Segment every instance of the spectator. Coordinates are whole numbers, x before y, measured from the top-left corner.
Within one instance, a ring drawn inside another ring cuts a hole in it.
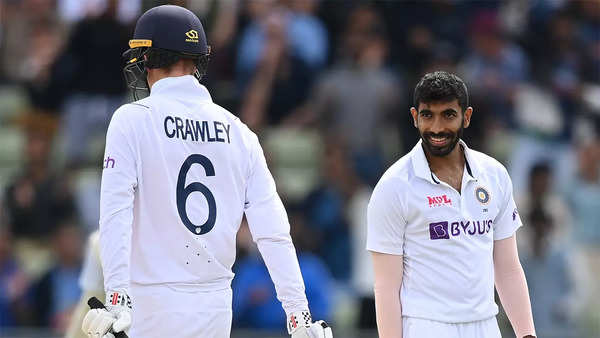
[[[231,111],[235,111],[239,105],[239,99],[235,89],[236,77],[234,64],[237,55],[237,41],[240,35],[239,31],[242,19],[241,11],[244,5],[241,0],[213,0],[209,2],[190,2],[190,5],[195,5],[199,7],[204,7],[203,12],[199,13],[190,6],[188,9],[192,10],[202,18],[207,20],[202,20],[204,27],[207,32],[207,38],[211,47],[210,71],[201,80],[211,91],[214,101]]]
[[[600,318],[600,288],[598,284],[600,277],[600,220],[599,216],[600,204],[600,142],[598,138],[594,141],[580,146],[578,152],[578,171],[571,183],[567,192],[567,197],[573,213],[575,238],[580,247],[590,275],[589,303],[589,318],[597,323]]]
[[[573,212],[575,237],[578,242],[591,248],[600,248],[600,218],[598,217],[600,208],[600,140],[596,140],[580,146],[578,150],[578,170],[577,174],[569,185],[569,189],[567,193],[568,199]],[[593,260],[599,263],[600,255]]]
[[[31,27],[30,47],[27,54],[21,62],[19,72],[19,77],[28,92],[31,103],[34,106],[51,111],[56,108],[54,104],[55,100],[48,88],[51,77],[52,67],[63,47],[65,34],[64,29],[60,26],[49,20],[43,21]]]
[[[493,119],[492,124],[498,123],[506,127],[513,124],[513,116],[512,98],[515,86],[529,79],[529,61],[519,46],[513,43],[505,37],[499,25],[496,12],[492,10],[487,10],[478,12],[474,17],[470,28],[471,42],[470,53],[466,56],[459,68],[466,82],[473,84],[472,91],[473,106],[480,111],[488,111]]]
[[[121,55],[127,48],[131,28],[117,21],[117,0],[109,0],[105,12],[99,17],[88,17],[79,22],[73,29],[65,50],[55,64],[49,86],[50,95],[56,98],[55,105],[62,107],[64,121],[61,130],[65,138],[67,162],[68,166],[77,166],[89,160],[96,161],[95,157],[88,155],[90,142],[95,137],[103,137],[113,112],[125,101],[125,85],[122,73],[123,61]]]
[[[356,174],[347,152],[342,143],[336,140],[329,139],[326,143],[323,158],[323,177],[316,189],[309,193],[304,202],[307,225],[316,233],[315,239],[318,244],[318,254],[322,257],[337,281],[343,284],[349,284],[353,271],[353,267],[351,263],[354,259],[353,254],[351,232],[357,230],[350,229],[350,225],[360,221],[349,218],[356,216],[356,208],[350,208],[350,203],[355,203],[364,195],[365,185]]]
[[[236,276],[233,283],[233,318],[237,327],[241,327],[282,331],[285,320],[285,315],[277,298],[274,286],[270,279],[268,272],[257,251],[256,247],[252,242],[247,225],[243,225],[237,237],[246,243],[243,243],[247,257],[237,261]],[[330,273],[322,260],[311,252],[313,245],[311,232],[304,224],[300,213],[290,213],[291,233],[298,255],[299,264],[301,269],[306,289],[307,298],[311,306],[310,310],[313,317],[322,318],[328,322],[331,318],[331,298],[333,292]]]
[[[87,302],[91,297],[95,297],[100,300],[105,299],[104,282],[99,250],[99,231],[95,231],[88,237],[84,262],[82,266],[82,270],[79,279],[79,285],[81,289],[81,297],[75,309],[71,315],[70,322],[64,338],[87,338],[87,334],[81,330],[83,319],[89,308]]]
[[[9,81],[18,83],[29,78],[33,72],[34,73],[53,61],[53,55],[61,46],[60,42],[53,44],[46,40],[56,34],[60,39],[64,32],[64,24],[57,18],[53,1],[39,0],[22,0],[20,1],[4,1],[2,5],[1,19],[2,35],[0,53],[1,74],[5,76]]]
[[[585,73],[583,74],[586,81],[594,82],[596,83],[600,82],[600,72],[598,71],[600,68],[600,6],[592,1],[580,1],[578,2],[573,2],[572,5],[577,7],[578,16],[577,19],[581,24],[576,28],[578,29],[577,33],[583,41],[584,53],[588,58],[589,63]]]
[[[352,243],[352,274],[351,281],[353,290],[358,301],[358,310],[356,323],[357,328],[362,329],[376,329],[375,304],[373,289],[374,279],[371,255],[366,249],[367,227],[366,218],[367,208],[372,191],[370,187],[364,184],[360,184],[347,202],[346,208],[346,212],[351,234]]]
[[[514,98],[516,114],[515,118],[518,128],[518,136],[510,161],[510,172],[516,187],[524,186],[528,170],[536,161],[545,160],[551,163],[557,181],[566,182],[574,169],[573,149],[571,143],[573,135],[573,127],[582,108],[580,100],[581,78],[585,63],[582,53],[576,51],[583,49],[581,40],[577,38],[575,21],[564,13],[559,12],[551,18],[547,27],[547,33],[540,38],[535,53],[540,56],[534,68],[539,85],[519,86]],[[549,48],[553,51],[550,55],[546,54]],[[544,112],[541,119],[540,112]]]
[[[244,31],[241,38],[237,63],[238,79],[243,96],[241,108],[241,117],[250,127],[255,129],[268,125],[275,125],[280,123],[300,104],[305,100],[314,78],[324,64],[327,51],[327,37],[325,29],[317,18],[312,14],[316,9],[317,2],[313,0],[305,1],[292,1],[292,8],[275,6],[275,1],[249,2],[247,6],[253,20]]]
[[[392,60],[402,60],[398,63],[403,66],[407,82],[416,84],[425,72],[426,65],[431,63],[433,58],[440,58],[436,50],[440,47],[451,47],[443,49],[445,57],[452,56],[457,57],[459,51],[465,51],[468,43],[465,38],[467,21],[460,18],[470,15],[472,7],[476,7],[480,5],[471,1],[467,7],[463,2],[440,0],[421,2],[412,1],[394,2],[382,2],[381,14],[386,18],[391,37],[402,37],[391,44]],[[425,17],[429,18],[426,23],[421,19]],[[396,22],[402,22],[402,25],[392,24]]]
[[[12,254],[12,239],[9,231],[5,227],[0,225],[0,331],[6,327],[15,326],[23,324],[26,307],[24,301],[25,292],[28,286],[28,279],[25,273],[17,261]]]
[[[81,230],[75,220],[71,219],[60,220],[52,236],[52,247],[56,260],[54,264],[32,287],[30,294],[35,324],[39,326],[50,327],[59,333],[65,333],[71,314],[79,300],[81,290],[78,282],[78,278],[81,271],[82,257],[82,246],[83,238]]]
[[[600,220],[599,216],[600,204],[600,141],[597,137],[595,140],[578,146],[578,168],[577,173],[570,182],[566,195],[573,214],[575,239],[580,248],[583,263],[589,276],[586,284],[589,285],[585,306],[586,310],[584,320],[591,324],[588,327],[590,336],[600,331],[600,312],[600,287],[598,283],[600,279]]]
[[[324,66],[327,58],[328,46],[327,33],[323,25],[314,13],[318,8],[318,0],[287,0],[288,6],[278,6],[276,1],[268,0],[259,2],[251,2],[246,5],[251,21],[241,34],[237,64],[237,68],[242,78],[254,73],[259,66],[261,57],[265,52],[269,38],[270,30],[276,28],[271,26],[280,24],[281,34],[284,35],[285,48],[289,50],[289,54],[297,57],[312,70],[317,70]]]
[[[544,238],[557,247],[569,245],[572,234],[572,228],[570,211],[566,203],[553,187],[552,172],[550,165],[545,162],[536,163],[530,170],[528,190],[523,194],[517,195],[517,204],[519,211],[522,215],[528,215],[536,209],[539,209],[552,220],[553,226],[551,230],[544,234]],[[518,241],[521,246],[529,246],[533,242],[536,235],[533,227],[525,227],[519,232]]]
[[[318,71],[325,65],[328,55],[328,35],[321,21],[317,18],[315,14],[319,7],[320,0],[288,0],[289,4],[291,19],[288,27],[289,43],[291,44],[292,52],[309,65],[310,70]],[[310,43],[305,42],[310,41]]]
[[[348,145],[351,158],[361,178],[367,182],[374,184],[382,173],[384,162],[380,144],[382,134],[387,127],[395,127],[393,112],[398,108],[401,89],[398,81],[392,72],[385,68],[388,49],[388,42],[381,19],[373,8],[366,6],[359,6],[353,10],[348,18],[337,63],[332,70],[325,73],[315,86],[305,106],[286,122],[293,125],[319,124],[325,133],[341,139]]]
[[[53,116],[39,112],[33,112],[22,115],[18,121],[24,131],[26,139],[24,151],[24,163],[19,175],[9,184],[5,194],[5,202],[7,219],[10,229],[16,240],[23,238],[35,240],[43,239],[52,232],[59,219],[73,212],[74,208],[74,202],[68,186],[62,176],[52,172],[50,163],[52,143],[57,123]]]
[[[57,0],[57,10],[62,20],[69,24],[74,24],[88,16],[97,16],[101,15],[109,4],[110,0]],[[121,23],[129,24],[139,16],[142,4],[142,0],[118,0],[116,5],[117,9],[117,17]]]
[[[550,240],[555,227],[554,220],[539,205],[533,208],[526,217],[527,223],[531,229],[532,235],[529,240],[527,250],[521,251],[521,261],[528,281],[533,315],[535,319],[536,331],[540,336],[579,337],[575,320],[577,316],[576,305],[573,300],[576,293],[573,277],[573,272],[569,267],[569,251],[567,246],[560,246]]]

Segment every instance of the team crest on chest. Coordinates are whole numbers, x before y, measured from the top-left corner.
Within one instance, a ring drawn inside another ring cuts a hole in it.
[[[478,201],[483,204],[486,205],[490,202],[490,194],[486,189],[482,187],[479,187],[475,189],[475,196]]]

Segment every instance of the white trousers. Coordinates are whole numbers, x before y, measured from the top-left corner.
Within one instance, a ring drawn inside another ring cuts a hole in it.
[[[425,319],[407,317],[403,317],[403,338],[501,338],[499,328],[495,317],[480,321],[464,323],[448,323],[433,321]]]
[[[131,286],[130,290],[132,301],[132,325],[128,333],[129,338],[165,338],[169,337],[188,338],[230,338],[232,318],[232,290],[230,289],[206,292],[162,285],[163,286]]]

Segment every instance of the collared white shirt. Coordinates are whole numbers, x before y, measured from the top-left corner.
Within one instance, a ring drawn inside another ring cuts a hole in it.
[[[149,97],[121,107],[115,112],[108,129],[101,189],[100,252],[105,281],[105,290],[127,290],[130,283],[138,285],[166,285],[194,290],[220,290],[228,288],[234,275],[231,270],[236,254],[236,234],[245,213],[251,232],[270,272],[279,298],[287,313],[308,309],[302,278],[289,232],[289,223],[256,135],[236,117],[213,102],[207,89],[191,75],[161,79],[154,84]]]
[[[464,149],[466,160],[460,193],[452,187],[439,179],[430,170],[421,141],[406,155],[389,168],[377,184],[368,206],[368,228],[367,249],[376,252],[403,256],[404,270],[400,297],[403,316],[420,318],[451,323],[467,322],[487,319],[497,314],[498,308],[494,301],[493,241],[511,237],[522,224],[514,202],[512,184],[506,169],[496,160],[482,153],[472,150],[461,140],[459,144]]]

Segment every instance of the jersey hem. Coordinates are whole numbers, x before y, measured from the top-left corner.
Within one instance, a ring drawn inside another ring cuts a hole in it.
[[[402,314],[402,317],[420,319],[437,322],[448,324],[461,324],[478,322],[488,320],[497,316],[498,312],[496,310],[496,313],[488,316],[478,317],[467,318],[458,320],[459,319],[451,320],[446,320],[438,318],[433,318],[428,316],[420,315],[408,315]]]
[[[130,287],[137,288],[151,289],[152,288],[168,288],[174,291],[185,292],[207,292],[220,291],[224,290],[231,289],[231,281],[227,282],[207,283],[182,283],[178,282],[154,283],[145,283],[131,282]]]

